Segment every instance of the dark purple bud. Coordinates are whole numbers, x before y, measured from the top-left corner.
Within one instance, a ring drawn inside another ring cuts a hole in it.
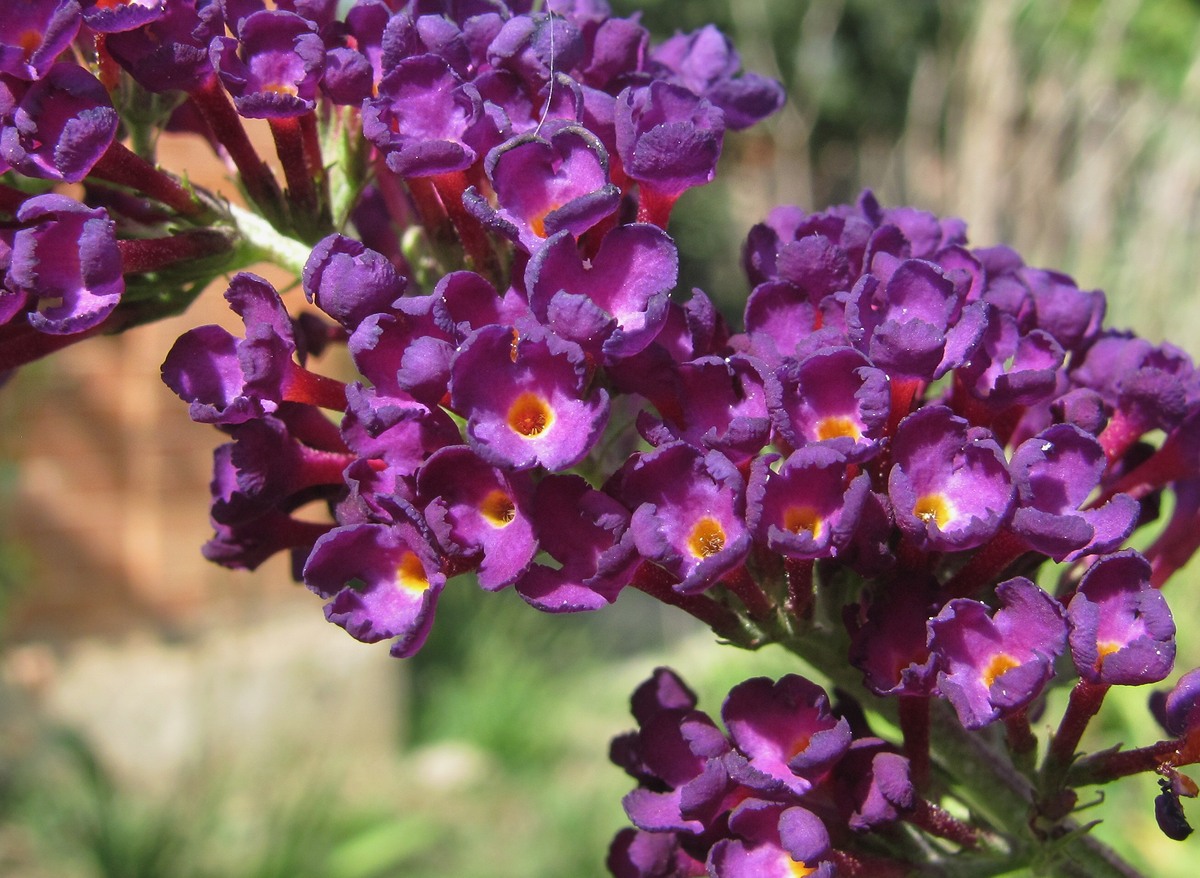
[[[303,272],[303,285],[306,298],[352,332],[368,315],[386,312],[392,303],[403,295],[406,282],[385,257],[356,240],[335,234],[329,236],[318,243],[307,260]]]

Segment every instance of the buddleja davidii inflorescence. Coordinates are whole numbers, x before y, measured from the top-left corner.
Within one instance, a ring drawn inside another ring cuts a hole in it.
[[[26,2],[0,21],[0,193],[7,272],[0,298],[0,368],[9,369],[78,340],[179,311],[213,275],[268,257],[298,272],[311,310],[294,316],[267,280],[238,273],[225,294],[245,333],[202,325],[178,339],[162,371],[197,421],[216,425],[231,439],[214,453],[211,561],[247,570],[284,551],[333,622],[403,658],[421,649],[448,579],[471,570],[484,590],[512,589],[547,613],[600,609],[632,586],[691,614],[740,647],[782,643],[827,676],[836,698],[800,675],[744,681],[728,694],[717,726],[675,672],[659,669],[632,698],[638,730],[615,740],[611,756],[637,781],[607,863],[616,877],[995,874],[1029,863],[1065,874],[1133,874],[1071,822],[1080,788],[1148,770],[1159,774],[1158,822],[1173,839],[1190,832],[1181,802],[1197,789],[1178,769],[1198,760],[1195,672],[1152,703],[1166,736],[1143,747],[1079,755],[1080,738],[1111,686],[1159,683],[1172,671],[1175,627],[1160,588],[1200,541],[1198,378],[1182,351],[1103,328],[1104,298],[1051,271],[1030,268],[1009,248],[968,248],[965,225],[911,208],[883,208],[872,195],[821,213],[780,207],[750,232],[743,255],[750,286],[742,332],[733,332],[702,291],[677,296],[678,254],[666,226],[677,198],[713,178],[725,131],[749,127],[782,105],[778,84],[744,71],[730,42],[712,26],[655,45],[636,18],[616,18],[601,0],[452,0],[329,2]],[[238,210],[148,161],[157,130],[192,131],[229,163],[251,208]],[[1051,684],[1073,685],[1069,702],[1040,759],[1030,716]],[[307,367],[329,345],[345,345],[359,377],[347,384]],[[1169,520],[1142,554],[1125,547],[1167,491],[1176,498]],[[242,118],[266,119],[284,177],[282,186],[246,133]],[[325,524],[295,514],[316,501],[331,513]],[[902,731],[895,742],[876,736],[881,717]],[[83,183],[80,201],[58,185]]]

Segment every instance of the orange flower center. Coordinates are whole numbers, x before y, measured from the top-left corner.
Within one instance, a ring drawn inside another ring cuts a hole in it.
[[[940,530],[954,518],[954,507],[942,493],[931,493],[922,496],[917,501],[912,512],[925,523],[934,522]]]
[[[516,512],[515,507],[510,497],[503,491],[499,489],[493,489],[484,499],[480,506],[480,511],[484,518],[492,525],[498,528],[506,526],[515,519]]]
[[[811,534],[813,538],[819,537],[823,529],[823,519],[815,508],[807,506],[794,506],[787,509],[784,515],[784,524],[786,529],[794,533],[805,531]]]
[[[984,671],[983,676],[983,681],[987,687],[991,687],[997,678],[1007,671],[1020,665],[1020,662],[1010,655],[1004,653],[1000,653],[992,657]]]
[[[553,411],[547,402],[540,396],[531,392],[525,392],[518,396],[509,409],[507,416],[507,423],[513,431],[526,438],[536,438],[551,427],[555,419]]]
[[[818,420],[816,427],[817,440],[824,440],[845,437],[857,440],[863,437],[858,427],[850,418],[843,416],[831,416]]]
[[[713,518],[707,516],[699,520],[692,530],[687,543],[690,552],[697,558],[706,558],[719,552],[725,547],[726,535],[720,523]]]
[[[402,589],[418,595],[422,594],[428,589],[430,584],[425,572],[424,567],[417,555],[411,551],[406,551],[402,556],[396,568],[396,585]]]

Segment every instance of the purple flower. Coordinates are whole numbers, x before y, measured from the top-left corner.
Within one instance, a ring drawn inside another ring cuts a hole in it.
[[[117,307],[125,288],[121,259],[115,236],[115,225],[103,208],[91,209],[65,195],[48,194],[27,199],[16,214],[23,226],[14,235],[5,286],[38,305],[28,316],[29,325],[42,332],[54,334],[73,334],[98,326]]]
[[[110,0],[83,0],[83,19],[89,28],[100,33],[109,33],[125,31],[140,27],[161,17],[166,11],[168,0],[121,0],[117,2]]]
[[[932,380],[961,365],[969,358],[979,343],[985,327],[985,309],[980,303],[963,304],[961,290],[937,265],[919,260],[900,261],[883,282],[873,274],[863,276],[854,286],[845,309],[849,337],[853,344],[869,356],[874,364],[894,377],[910,377],[927,381]]]
[[[1064,351],[1049,333],[1036,329],[1026,334],[1020,334],[1015,319],[1006,314],[993,314],[988,321],[979,346],[972,355],[970,361],[957,370],[956,375],[961,385],[976,398],[997,409],[1015,405],[1027,406],[1048,400],[1056,392],[1060,368],[1064,362]]]
[[[777,793],[784,789],[797,796],[808,792],[845,753],[852,739],[848,722],[831,714],[827,695],[819,686],[798,675],[787,675],[774,682],[764,676],[744,681],[731,690],[722,709],[722,719],[737,750],[746,760],[730,762],[732,774],[740,783],[764,793]]]
[[[20,3],[10,4],[0,22],[0,72],[27,80],[39,80],[68,46],[78,31],[81,21],[79,4],[74,0],[27,0]]]
[[[495,590],[514,583],[529,566],[539,548],[531,517],[531,488],[523,474],[508,475],[478,458],[467,446],[441,448],[427,459],[417,475],[417,485],[426,520],[438,543],[450,557],[478,565],[479,585],[488,590]]]
[[[802,807],[750,798],[739,804],[730,814],[729,829],[737,837],[719,840],[713,847],[708,858],[710,874],[716,878],[794,878],[799,875],[814,878],[833,878],[836,868],[827,857],[831,846],[828,832],[822,820],[814,813]]]
[[[220,36],[214,38],[210,47],[211,61],[225,87],[233,97],[238,113],[249,118],[286,118],[299,116],[313,109],[324,61],[324,45],[313,24],[297,14],[281,10],[261,10],[243,19],[237,25],[238,39]]]
[[[629,545],[619,541],[629,522],[629,512],[610,496],[592,488],[579,476],[550,474],[539,483],[530,509],[539,537],[539,548],[553,559],[553,564],[534,563],[518,580],[515,590],[532,605],[549,613],[596,609],[613,602],[631,577],[638,560]]]
[[[389,170],[403,177],[428,176],[462,170],[473,164],[484,144],[481,139],[482,99],[474,86],[461,80],[444,60],[434,55],[419,55],[402,61],[388,73],[380,84],[378,97],[364,103],[362,113],[363,135],[383,153]]]
[[[993,615],[986,604],[968,599],[953,599],[929,625],[931,647],[939,663],[937,682],[940,693],[952,703],[965,729],[977,729],[1030,703],[1054,675],[1054,661],[1065,647],[1067,632],[1063,609],[1055,600],[1027,579],[1018,576],[995,587],[1001,606]]]
[[[335,234],[327,237],[316,245],[304,266],[303,283],[305,297],[352,332],[368,315],[387,311],[390,305],[404,293],[406,282],[385,257],[354,239]]]
[[[0,157],[18,172],[27,176],[74,183],[84,179],[113,142],[118,127],[118,118],[105,87],[90,72],[75,64],[59,63],[51,67],[44,77],[30,84],[14,80],[0,80]]]
[[[219,0],[171,0],[165,7],[161,16],[143,26],[109,34],[105,41],[105,47],[142,87],[157,93],[178,90],[191,92],[199,88],[212,72],[209,47],[215,37],[224,35],[224,18]]]
[[[827,446],[809,445],[794,451],[777,471],[772,470],[770,457],[759,457],[754,461],[747,493],[747,523],[758,541],[788,557],[806,559],[837,556],[854,535],[862,509],[870,489],[869,477],[864,474],[851,478],[848,472],[849,462],[843,454]]]
[[[607,152],[595,135],[580,126],[568,125],[557,129],[547,138],[530,133],[518,136],[489,151],[484,166],[499,205],[495,209],[473,187],[463,196],[467,207],[481,221],[512,240],[528,253],[536,253],[544,241],[562,230],[578,237],[616,210],[621,191],[609,181]]]
[[[712,181],[721,150],[725,125],[724,114],[716,106],[682,87],[655,80],[648,86],[625,89],[618,98],[616,106],[616,144],[624,172],[656,197],[672,201],[689,188]]]
[[[1160,681],[1170,673],[1175,657],[1175,627],[1170,610],[1162,594],[1150,584],[1150,565],[1141,555],[1131,549],[1100,558],[1087,570],[1067,608],[1071,654],[1082,679],[1090,683],[1108,685],[1138,685]]]
[[[932,577],[897,575],[871,597],[862,622],[852,619],[849,661],[863,672],[865,686],[877,695],[928,695],[933,688],[936,664],[928,644],[927,625],[940,608],[939,585]]]
[[[431,627],[437,599],[446,581],[437,557],[426,535],[414,524],[404,518],[391,524],[362,524],[337,527],[318,539],[303,569],[304,580],[310,589],[329,601],[324,608],[327,619],[342,627],[356,639],[369,643],[395,638],[390,651],[395,657],[409,657],[420,649]]]
[[[806,444],[819,442],[837,450],[856,462],[864,461],[877,453],[890,408],[890,387],[885,373],[873,367],[861,353],[850,347],[822,348],[799,362],[787,361],[778,372],[779,382],[767,388],[778,387],[778,398],[769,400],[774,427],[792,448],[799,448]]]
[[[606,861],[606,866],[615,878],[701,878],[707,874],[704,863],[695,859],[682,849],[677,834],[661,832],[647,832],[627,827],[618,832],[611,845]]]
[[[783,106],[785,94],[780,84],[753,73],[737,74],[741,60],[729,39],[714,26],[709,25],[690,34],[677,34],[656,47],[651,54],[651,61],[662,69],[656,73],[710,101],[724,112],[727,126],[734,131],[747,128],[777,111]]]
[[[590,389],[583,352],[574,344],[541,330],[521,331],[508,326],[494,325],[478,329],[460,348],[453,361],[450,387],[452,408],[466,418],[471,444],[482,457],[496,465],[520,469],[539,466],[552,471],[568,468],[583,458],[597,441],[608,419],[608,394],[602,389]]]
[[[1014,453],[1009,467],[1018,495],[1011,526],[1031,547],[1059,561],[1076,559],[1086,554],[1100,554],[1117,549],[1134,528],[1140,511],[1139,504],[1127,495],[1118,494],[1099,508],[1081,509],[1101,480],[1106,467],[1104,452],[1095,438],[1071,424],[1059,424],[1022,443]]]
[[[1183,737],[1200,727],[1200,667],[1185,673],[1166,696],[1163,702],[1160,719],[1167,732],[1176,737]]]
[[[696,710],[694,697],[678,677],[666,669],[659,669],[651,679],[639,686],[632,701],[640,729],[613,739],[611,750],[611,759],[639,781],[639,787],[624,797],[623,804],[633,824],[643,831],[703,833],[728,806],[727,797],[734,787],[724,767],[724,760],[731,750],[728,740],[705,713]]]
[[[978,547],[996,533],[1008,517],[1014,494],[1002,451],[988,431],[971,427],[944,407],[930,406],[913,413],[900,422],[892,442],[893,465],[889,474],[888,491],[899,527],[921,548],[939,551],[956,551]]]
[[[341,383],[310,372],[293,361],[297,348],[289,314],[278,293],[266,280],[244,271],[233,278],[225,295],[234,311],[242,318],[247,336],[241,340],[217,325],[200,326],[179,337],[162,365],[163,382],[190,405],[190,416],[198,422],[223,424],[237,423],[275,411],[284,401],[312,404],[341,411],[345,406],[345,389]]]
[[[526,274],[530,308],[539,321],[553,329],[555,333],[580,345],[588,352],[610,360],[631,356],[646,348],[662,330],[667,318],[668,296],[678,277],[678,255],[673,241],[660,228],[644,224],[619,226],[606,235],[593,259],[584,262],[574,240],[566,230],[554,236],[531,258]]]
[[[654,400],[664,415],[665,424],[661,427],[647,414],[639,419],[639,429],[648,440],[657,445],[680,439],[698,447],[720,450],[738,465],[746,464],[767,444],[770,431],[766,384],[771,379],[763,363],[745,355],[736,354],[728,357],[712,356],[699,358],[678,366],[676,371],[677,383],[672,397]]]
[[[622,540],[633,545],[642,557],[663,567],[681,581],[674,587],[681,592],[702,592],[743,562],[752,542],[744,521],[744,481],[729,459],[715,450],[706,453],[680,441],[631,457],[605,488],[632,510],[631,523]]]
[[[260,515],[272,507],[288,510],[299,504],[322,498],[331,499],[343,489],[342,471],[353,459],[350,455],[309,447],[290,431],[288,425],[279,418],[268,416],[228,427],[234,441],[218,447],[214,456],[212,520],[224,524],[235,524]]]

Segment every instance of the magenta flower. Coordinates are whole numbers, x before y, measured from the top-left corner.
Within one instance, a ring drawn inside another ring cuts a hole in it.
[[[687,593],[703,591],[741,564],[750,548],[751,538],[744,522],[744,482],[734,465],[721,452],[704,452],[680,441],[631,457],[614,476],[607,490],[632,510],[631,524],[623,539],[631,543],[642,557],[659,565],[680,580],[675,589]]]
[[[794,878],[801,875],[810,878],[835,878],[834,862],[827,858],[831,848],[828,831],[820,817],[803,807],[751,798],[740,803],[729,815],[729,830],[736,837],[719,840],[713,847],[708,860],[710,868],[709,874],[718,878]]]
[[[568,468],[582,459],[597,441],[608,419],[608,394],[602,389],[590,389],[584,355],[578,346],[541,330],[520,331],[509,326],[493,325],[478,329],[460,348],[453,361],[450,388],[452,407],[467,419],[467,430],[472,446],[485,459],[496,465],[524,470],[537,465],[552,471]]]
[[[566,230],[548,239],[530,261],[526,274],[530,308],[537,319],[561,336],[575,342],[591,354],[610,360],[631,356],[646,348],[664,327],[667,317],[668,295],[678,280],[678,255],[673,241],[659,228],[641,223],[619,226],[607,234],[594,257],[586,262],[579,254],[576,242]]]
[[[18,4],[10,4],[0,22],[0,72],[26,80],[36,80],[44,76],[58,57],[69,45],[79,30],[81,19],[79,4],[74,0],[29,0]]]
[[[1073,560],[1088,554],[1101,554],[1117,549],[1133,530],[1140,512],[1139,504],[1127,495],[1117,494],[1099,508],[1082,508],[1097,486],[1106,467],[1104,452],[1095,438],[1071,424],[1059,424],[1022,443],[1014,453],[1009,467],[1018,495],[1011,526],[1030,546],[1057,561]]]
[[[893,466],[889,474],[888,491],[899,527],[921,547],[943,552],[975,548],[994,535],[1007,518],[1013,501],[1013,489],[1001,449],[988,431],[972,427],[943,407],[933,406],[918,410],[901,421],[893,441]]]
[[[547,137],[523,133],[488,152],[483,167],[496,194],[497,207],[493,208],[472,186],[464,196],[465,205],[482,222],[512,240],[528,253],[536,253],[546,239],[564,230],[577,237],[616,211],[621,191],[609,181],[607,152],[596,136],[581,126],[567,125],[558,128]]]
[[[1082,679],[1092,683],[1110,685],[1139,685],[1161,681],[1170,673],[1175,657],[1175,625],[1169,608],[1161,592],[1150,585],[1150,564],[1134,550],[1126,550],[1099,559],[1087,570],[1067,608],[1071,654]]]
[[[787,675],[774,682],[764,676],[741,682],[731,690],[722,709],[722,718],[735,748],[744,760],[730,760],[732,774],[742,785],[772,795],[786,790],[798,796],[808,792],[845,753],[852,739],[848,722],[831,714],[827,695],[819,686],[797,675]]]
[[[439,449],[426,460],[417,475],[417,489],[426,520],[438,543],[448,556],[478,567],[478,582],[484,589],[495,590],[514,583],[529,566],[539,548],[531,516],[531,486],[520,472],[509,475],[479,459],[468,447],[460,445]]]
[[[275,119],[299,116],[313,109],[324,62],[325,52],[324,44],[313,24],[301,16],[284,10],[260,10],[239,21],[237,25],[238,39],[218,35],[210,45],[211,61],[223,84],[233,97],[238,112],[245,117]]]
[[[767,384],[768,389],[777,388],[770,401],[773,426],[792,448],[799,448],[808,443],[820,443],[837,450],[855,462],[864,461],[877,453],[890,408],[890,388],[886,374],[873,367],[861,353],[850,347],[827,347],[816,352],[799,362],[787,360],[778,373],[778,385]]]
[[[49,69],[43,78],[29,84],[14,80],[0,80],[0,158],[19,173],[32,177],[78,183],[87,176],[113,142],[118,126],[118,118],[105,87],[89,72],[76,64],[58,63]]]
[[[553,559],[553,564],[534,563],[517,581],[516,590],[531,605],[548,612],[565,612],[596,609],[613,602],[631,577],[639,561],[630,546],[620,540],[629,523],[629,512],[610,496],[592,488],[579,476],[550,474],[538,484],[531,509],[541,549]]]
[[[303,569],[304,581],[312,591],[329,600],[324,609],[327,619],[339,625],[358,640],[369,643],[394,638],[390,652],[397,657],[407,657],[418,651],[423,644],[431,627],[437,599],[446,581],[437,556],[427,537],[415,524],[403,519],[391,524],[362,524],[337,527],[318,539]]]
[[[937,682],[939,693],[951,702],[965,728],[976,729],[1029,704],[1054,675],[1054,661],[1066,646],[1067,629],[1063,610],[1056,600],[1027,579],[1018,576],[995,587],[1001,607],[992,614],[988,606],[975,600],[954,599],[929,623],[930,645],[939,663]]]
[[[848,544],[856,531],[861,513],[870,490],[870,478],[864,474],[851,478],[848,471],[849,461],[835,449],[820,445],[808,445],[792,453],[778,470],[772,470],[770,457],[759,457],[754,462],[747,492],[747,523],[758,541],[787,557],[806,559],[837,556]]]
[[[463,170],[474,163],[483,147],[481,123],[483,110],[482,100],[474,85],[462,81],[444,60],[434,55],[420,55],[403,60],[388,72],[379,87],[379,96],[364,103],[362,113],[363,134],[383,153],[388,169],[402,177],[421,177]]]

